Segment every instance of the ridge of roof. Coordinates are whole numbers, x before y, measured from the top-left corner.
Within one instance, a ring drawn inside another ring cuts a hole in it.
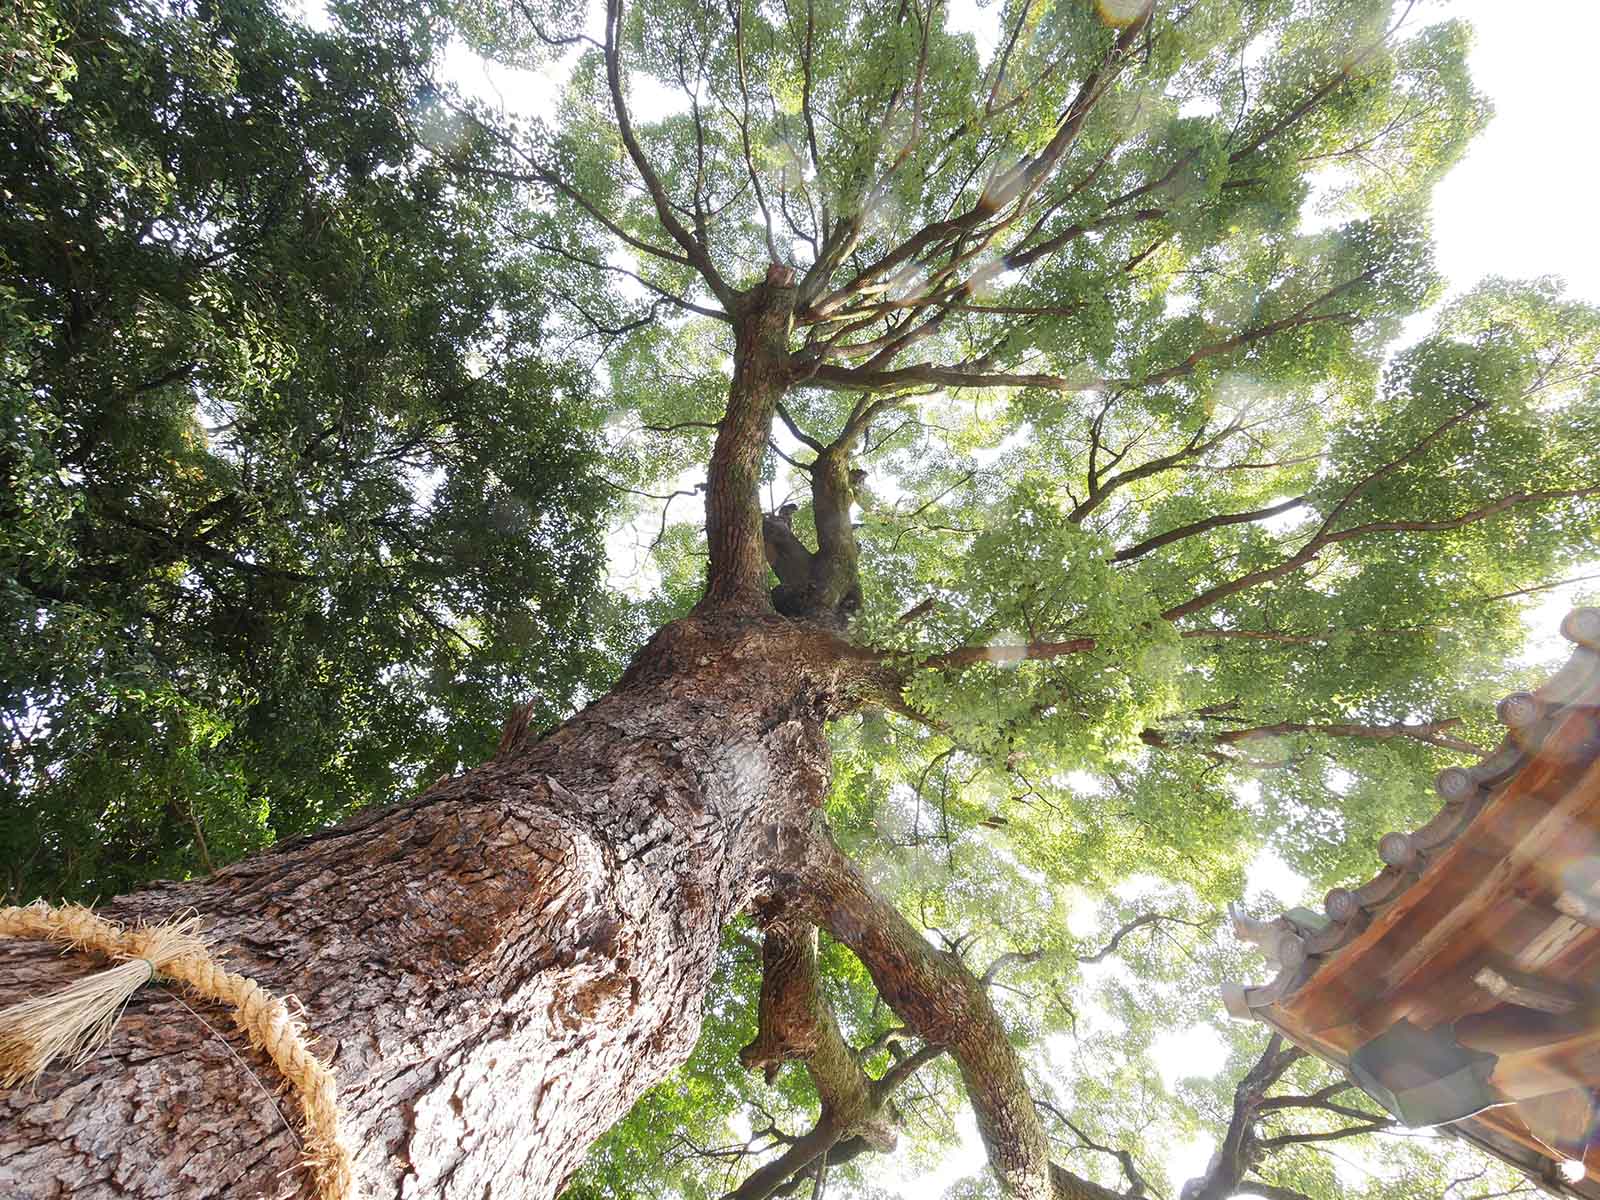
[[[1252,986],[1229,981],[1219,987],[1227,1014],[1238,1019],[1263,1019],[1256,1010],[1270,1007],[1302,987],[1318,969],[1367,930],[1373,918],[1393,904],[1423,877],[1429,866],[1467,830],[1503,784],[1534,759],[1549,734],[1572,710],[1600,705],[1600,606],[1571,609],[1560,625],[1560,634],[1575,645],[1567,662],[1538,689],[1511,693],[1496,704],[1496,717],[1508,730],[1500,745],[1469,767],[1447,767],[1436,776],[1435,789],[1444,804],[1428,822],[1411,832],[1390,832],[1378,840],[1378,855],[1385,865],[1375,877],[1354,888],[1335,887],[1326,894],[1322,915],[1300,907],[1271,920],[1258,920],[1233,910],[1236,937],[1255,943],[1278,973],[1269,983]]]

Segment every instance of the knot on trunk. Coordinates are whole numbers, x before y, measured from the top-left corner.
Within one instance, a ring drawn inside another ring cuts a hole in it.
[[[795,506],[790,504],[763,518],[762,534],[766,561],[780,580],[770,595],[775,610],[788,617],[816,621],[842,630],[861,606],[857,548],[849,514],[861,472],[850,470],[843,456],[825,453],[810,465],[818,548],[814,553],[799,538],[791,527]]]

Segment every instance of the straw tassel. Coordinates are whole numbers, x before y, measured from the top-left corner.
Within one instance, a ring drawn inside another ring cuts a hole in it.
[[[270,1059],[298,1096],[304,1120],[306,1161],[322,1200],[355,1200],[359,1196],[350,1151],[340,1132],[336,1084],[331,1070],[311,1051],[304,1027],[284,1001],[243,976],[221,967],[200,935],[200,917],[191,913],[157,925],[126,929],[74,904],[55,909],[41,902],[27,907],[0,907],[0,934],[51,941],[73,950],[96,952],[119,961],[117,965],[39,997],[0,1009],[0,1088],[34,1080],[49,1064],[61,1058],[80,1065],[107,1041],[130,996],[157,976],[183,984],[199,996],[230,1006],[233,1023]]]
[[[35,1080],[54,1060],[65,1058],[79,1066],[107,1041],[126,1003],[134,991],[152,978],[153,965],[144,960],[132,960],[72,983],[44,997],[27,1000],[0,1010],[0,1087],[8,1088]]]
[[[200,919],[192,914],[164,924],[123,933],[119,938],[124,944],[111,950],[111,956],[121,960],[117,965],[64,986],[47,995],[26,1000],[0,1010],[0,1086],[8,1088],[34,1080],[48,1065],[61,1058],[79,1066],[107,1041],[130,996],[176,958],[206,950],[198,935]],[[81,917],[96,921],[85,909],[66,909],[67,920],[49,931],[50,939],[80,949],[91,930]]]

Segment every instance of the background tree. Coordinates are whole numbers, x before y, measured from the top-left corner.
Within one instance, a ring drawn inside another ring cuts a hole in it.
[[[970,1106],[996,1186],[1017,1197],[1106,1197],[1150,1186],[1157,1168],[1095,1119],[1140,1068],[1052,1096],[1033,1067],[1086,1003],[1085,963],[1145,912],[1201,921],[1241,888],[1244,866],[1267,838],[1321,881],[1366,872],[1372,835],[1429,809],[1428,774],[1486,745],[1490,693],[1510,689],[1522,599],[1574,570],[1594,546],[1600,315],[1547,285],[1490,284],[1439,313],[1432,334],[1393,352],[1405,319],[1438,297],[1425,239],[1427,191],[1486,116],[1462,69],[1466,30],[1383,2],[1004,5],[984,53],[941,6],[613,3],[593,31],[533,4],[442,13],[480,46],[523,66],[568,54],[571,78],[546,118],[516,125],[435,89],[439,169],[528,193],[499,230],[556,283],[548,331],[601,357],[612,451],[654,496],[704,492],[705,526],[661,526],[657,631],[610,692],[545,737],[508,738],[495,758],[408,801],[193,883],[138,893],[112,911],[150,917],[198,906],[247,972],[304,997],[335,1060],[367,1183],[377,1194],[552,1195],[596,1134],[689,1053],[707,1012],[706,1053],[612,1140],[583,1187],[618,1189],[683,1129],[696,1158],[729,1143],[728,1109],[745,1097],[766,1109],[726,1186],[747,1200],[823,1187],[919,1120],[947,1139],[940,1095]],[[165,997],[147,996],[80,1086],[129,1130],[117,1176],[149,1194],[217,1194],[293,1165],[291,1135],[238,1102],[238,1072]],[[62,1131],[44,1102],[9,1096],[0,1184],[43,1164],[87,1191],[102,1185],[104,1120]],[[38,985],[62,970],[50,954],[4,946],[7,977]],[[187,1073],[179,1083],[140,1069],[152,1039]],[[1081,944],[1066,916],[1084,904],[1112,923]],[[759,985],[753,946],[721,934],[747,912],[760,936]],[[1163,905],[1114,913],[1153,878]],[[378,6],[349,6],[350,26],[386,27]],[[1277,1138],[1254,1106],[1237,1137]],[[207,1149],[179,1169],[175,1145]]]
[[[303,31],[260,3],[205,8],[91,3],[24,8],[3,116],[6,428],[0,554],[5,742],[0,804],[0,894],[105,896],[152,877],[204,869],[485,757],[510,697],[532,700],[535,725],[547,725],[615,673],[609,617],[595,590],[607,493],[597,473],[588,381],[541,348],[542,286],[479,229],[503,217],[513,199],[503,187],[453,180],[427,159],[428,122],[416,103],[430,46],[375,30],[335,38]]]

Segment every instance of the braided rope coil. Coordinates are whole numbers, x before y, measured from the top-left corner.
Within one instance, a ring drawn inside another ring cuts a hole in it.
[[[340,1131],[335,1080],[332,1071],[311,1051],[303,1024],[287,1004],[246,977],[223,968],[200,935],[200,918],[191,914],[158,925],[123,927],[77,905],[54,907],[41,903],[0,908],[0,935],[50,941],[76,951],[93,951],[115,960],[118,965],[53,992],[0,1009],[0,1088],[34,1079],[50,1062],[62,1056],[80,1065],[106,1042],[131,993],[158,976],[179,982],[201,997],[228,1006],[233,1023],[269,1058],[295,1094],[302,1111],[306,1160],[320,1200],[359,1200],[352,1160]]]

